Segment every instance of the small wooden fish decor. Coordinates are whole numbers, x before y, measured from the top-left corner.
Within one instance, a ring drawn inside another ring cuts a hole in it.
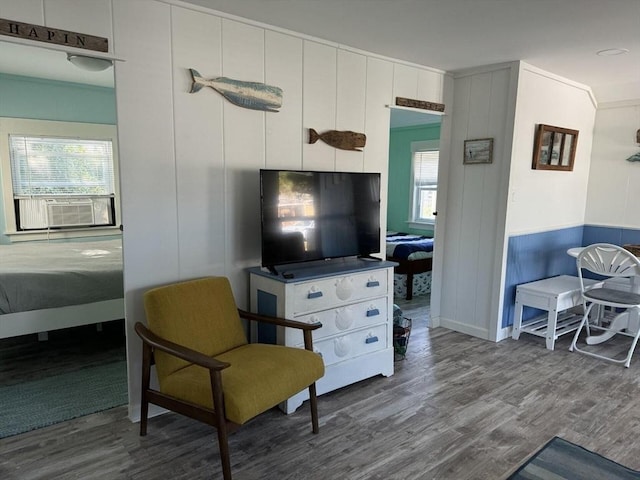
[[[266,111],[271,112],[278,112],[282,104],[282,96],[283,92],[281,88],[257,82],[241,81],[223,77],[218,77],[210,79],[204,79],[196,69],[189,69],[193,82],[189,93],[195,93],[207,86],[212,88],[233,104],[249,109]]]
[[[349,131],[344,131],[330,130],[320,134],[314,129],[310,128],[309,131],[309,143],[313,144],[320,140],[333,147],[344,150],[357,151],[362,151],[361,148],[365,146],[366,140],[366,134]]]
[[[633,162],[640,162],[640,152],[639,152],[626,159],[628,160],[626,161]],[[638,129],[636,133],[636,141],[640,146],[640,129]]]

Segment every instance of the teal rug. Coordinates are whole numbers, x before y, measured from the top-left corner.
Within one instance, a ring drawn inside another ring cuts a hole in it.
[[[507,480],[636,480],[640,479],[640,472],[632,470],[602,456],[558,437],[554,437],[513,474]]]
[[[18,384],[0,387],[0,438],[8,437],[125,404],[128,403],[126,361],[119,361],[80,369],[76,371]]]

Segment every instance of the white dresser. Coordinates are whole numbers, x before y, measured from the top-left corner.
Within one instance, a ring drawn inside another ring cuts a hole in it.
[[[338,264],[334,273],[331,268],[310,266],[285,272],[288,278],[270,273],[258,268],[250,269],[250,299],[252,312],[288,318],[310,323],[321,322],[323,327],[313,332],[314,350],[321,354],[325,364],[325,376],[317,382],[317,394],[322,394],[379,374],[390,376],[394,371],[394,354],[392,334],[393,292],[393,262],[355,260],[349,263]],[[304,348],[302,332],[295,329],[279,327],[252,333],[252,340]],[[287,401],[282,407],[286,413],[293,413],[308,397],[308,391],[304,390]]]

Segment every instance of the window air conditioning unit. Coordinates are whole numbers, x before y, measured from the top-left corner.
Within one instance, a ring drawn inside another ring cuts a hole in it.
[[[67,198],[24,198],[18,199],[19,223],[19,228],[23,230],[43,230],[48,228],[65,227],[81,227],[110,224],[111,218],[109,214],[110,199],[106,198]]]
[[[94,206],[93,199],[83,198],[81,199],[64,199],[66,200],[50,199],[46,200],[48,227],[58,227],[87,226],[95,224]]]

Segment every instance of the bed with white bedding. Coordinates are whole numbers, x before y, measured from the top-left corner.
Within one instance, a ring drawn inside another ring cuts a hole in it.
[[[0,246],[0,338],[4,338],[120,319],[124,317],[124,295],[121,239],[86,242],[51,243],[47,242],[26,242]]]

